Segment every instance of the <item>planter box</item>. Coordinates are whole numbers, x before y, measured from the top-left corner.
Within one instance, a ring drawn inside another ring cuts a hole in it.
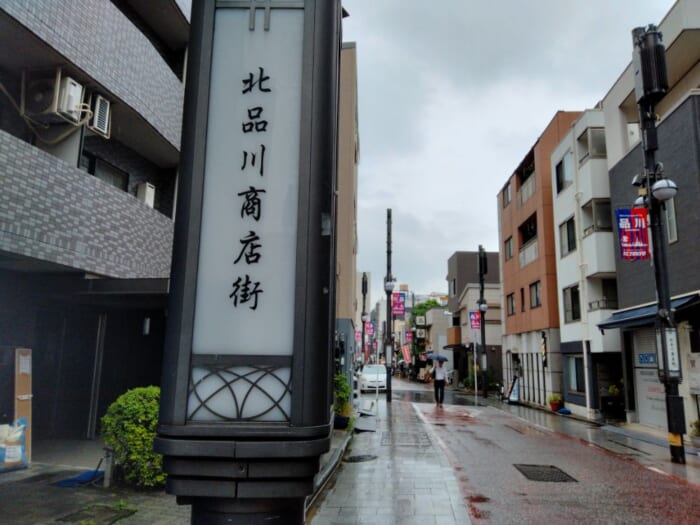
[[[334,428],[337,429],[342,430],[347,428],[349,424],[350,418],[349,416],[345,416],[335,415],[334,422]]]

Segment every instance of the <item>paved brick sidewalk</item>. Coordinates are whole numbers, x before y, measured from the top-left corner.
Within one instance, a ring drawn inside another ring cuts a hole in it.
[[[309,514],[307,521],[311,525],[373,524],[378,525],[462,525],[471,523],[454,472],[441,448],[437,445],[430,430],[417,415],[411,403],[395,400],[389,405],[380,400],[376,432],[364,432],[355,435],[336,476],[320,495],[318,504]],[[367,461],[355,462],[346,461],[360,456],[377,456]]]

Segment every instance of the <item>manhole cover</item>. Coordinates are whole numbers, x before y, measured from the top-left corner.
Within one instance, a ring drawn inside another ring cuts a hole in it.
[[[343,461],[352,463],[359,462],[364,462],[373,460],[377,458],[377,456],[373,455],[356,455],[354,456],[350,456],[343,459],[345,460]]]
[[[514,464],[514,467],[520,471],[526,478],[533,481],[556,482],[576,482],[576,480],[557,467],[549,465],[538,465]]]
[[[412,446],[427,447],[431,445],[431,443],[427,433],[421,432],[397,432],[388,431],[382,432],[381,439],[381,445],[386,446]]]

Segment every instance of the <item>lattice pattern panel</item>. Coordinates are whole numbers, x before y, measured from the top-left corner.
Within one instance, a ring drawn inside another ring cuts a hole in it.
[[[257,421],[286,422],[290,421],[291,405],[291,368],[266,365],[262,366],[236,366],[207,364],[192,367],[188,405],[188,420],[204,422],[229,421]]]

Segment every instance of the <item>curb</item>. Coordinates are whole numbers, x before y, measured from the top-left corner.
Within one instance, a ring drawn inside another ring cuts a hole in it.
[[[322,461],[321,469],[314,479],[314,486],[313,493],[305,499],[305,514],[313,506],[323,489],[338,467],[352,437],[352,432],[345,432],[343,437],[338,446],[331,449],[327,454],[325,461]]]

